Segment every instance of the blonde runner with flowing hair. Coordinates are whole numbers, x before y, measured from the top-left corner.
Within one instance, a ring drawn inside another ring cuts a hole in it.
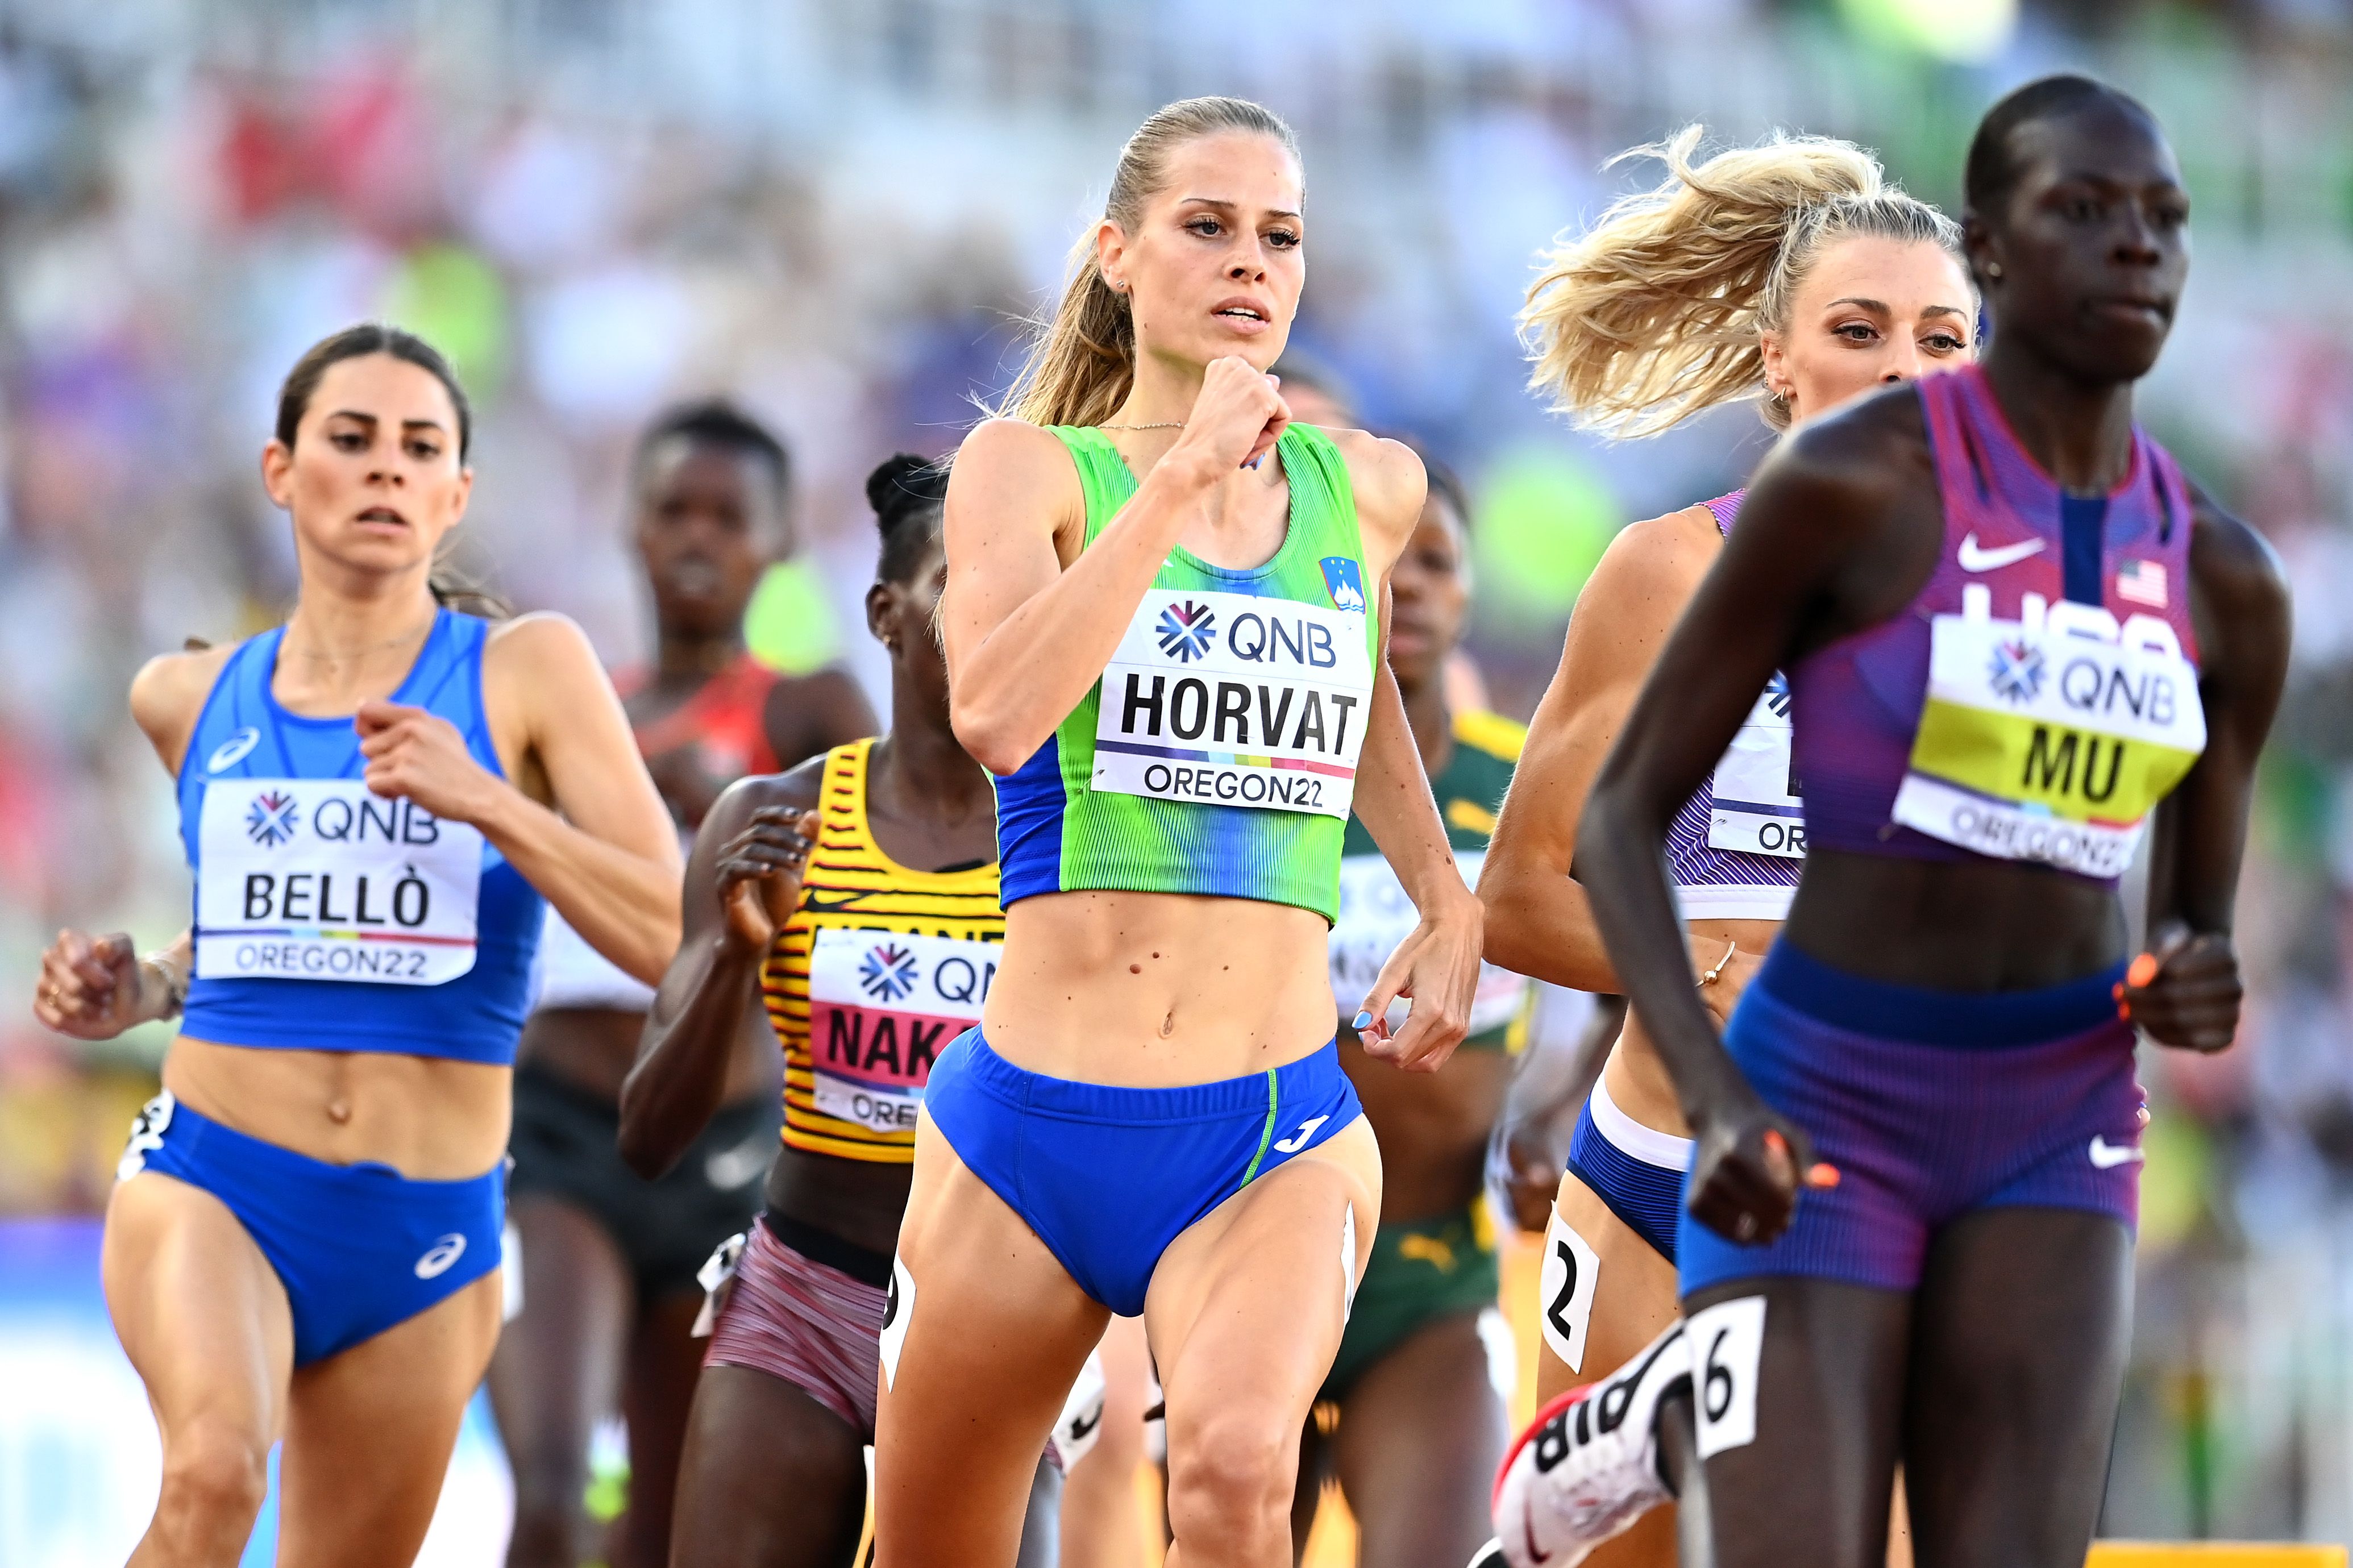
[[[1768,427],[1780,431],[1884,384],[1963,364],[1973,356],[1977,302],[1953,221],[1890,184],[1871,154],[1842,140],[1786,136],[1700,158],[1703,131],[1696,126],[1621,157],[1655,157],[1667,170],[1661,184],[1617,202],[1589,231],[1563,237],[1544,254],[1522,317],[1535,387],[1577,425],[1626,438],[1658,434],[1723,403],[1755,399]],[[1740,506],[1737,492],[1629,527],[1612,543],[1577,602],[1557,672],[1535,715],[1480,879],[1490,961],[1559,985],[1602,994],[1620,989],[1572,864],[1584,798],[1661,645],[1721,550]],[[1691,1145],[1681,1103],[1640,1017],[1627,1020],[1580,1117],[1565,1160],[1505,1129],[1522,1205],[1552,1204],[1540,1305],[1539,1398],[1546,1402],[1624,1365],[1677,1317],[1676,1231]],[[1767,698],[1713,778],[1678,818],[1668,848],[1703,1000],[1719,1020],[1727,1016],[1785,918],[1805,852],[1786,706]],[[1673,1510],[1661,1510],[1593,1555],[1599,1568],[1664,1568],[1675,1559]]]
[[[1767,424],[1784,431],[1793,417],[1787,395],[1769,384],[1768,344],[1789,330],[1793,303],[1828,248],[1854,237],[1937,247],[1957,257],[1960,231],[1951,219],[1889,184],[1875,159],[1853,143],[1820,136],[1786,136],[1693,163],[1704,132],[1693,124],[1663,142],[1630,150],[1610,163],[1656,157],[1669,171],[1660,185],[1617,201],[1590,231],[1560,240],[1546,252],[1520,318],[1534,363],[1529,384],[1581,426],[1628,438],[1657,435],[1725,401],[1761,396]]]

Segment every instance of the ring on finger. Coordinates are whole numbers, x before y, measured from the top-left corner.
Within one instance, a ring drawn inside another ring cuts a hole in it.
[[[1735,1238],[1745,1242],[1754,1239],[1757,1227],[1754,1215],[1744,1212],[1738,1215],[1735,1223]]]

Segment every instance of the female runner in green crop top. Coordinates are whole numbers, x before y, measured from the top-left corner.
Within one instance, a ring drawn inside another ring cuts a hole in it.
[[[1286,1562],[1298,1433],[1335,1351],[1379,1214],[1379,1153],[1335,1060],[1326,948],[1348,793],[1423,915],[1364,1001],[1365,1048],[1411,1070],[1435,1070],[1464,1036],[1482,937],[1377,644],[1387,574],[1419,515],[1424,476],[1409,450],[1360,433],[1295,428],[1265,368],[1282,349],[1303,277],[1301,166],[1287,127],[1258,105],[1214,98],[1169,106],[1150,118],[1124,149],[1103,219],[1008,418],[982,425],[958,456],[945,511],[949,578],[942,616],[958,738],[997,776],[1008,931],[981,1026],[942,1055],[930,1080],[886,1329],[877,1444],[877,1568],[1011,1562],[1034,1458],[1109,1309],[1143,1313],[1167,1397],[1173,1565]],[[1415,1005],[1401,1028],[1377,1022],[1400,994]],[[1078,1101],[1113,1108],[1097,1116],[1040,1113]]]

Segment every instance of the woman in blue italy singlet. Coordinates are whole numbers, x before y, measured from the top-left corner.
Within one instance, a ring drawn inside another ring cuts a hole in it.
[[[1724,402],[1756,398],[1767,426],[1780,431],[1882,384],[1949,369],[1972,358],[1977,303],[1952,221],[1887,184],[1871,155],[1843,142],[1805,137],[1723,152],[1694,164],[1702,132],[1694,126],[1655,152],[1669,175],[1547,256],[1525,316],[1536,364],[1533,384],[1581,425],[1624,436],[1657,434]],[[1572,861],[1584,797],[1654,656],[1736,523],[1742,497],[1736,492],[1627,528],[1611,545],[1578,600],[1556,674],[1539,708],[1481,879],[1489,958],[1554,983],[1602,993],[1620,990]],[[1541,1276],[1539,1401],[1616,1370],[1676,1315],[1675,1230],[1691,1144],[1676,1092],[1639,1016],[1630,1016],[1578,1119],[1560,1175]],[[1725,1018],[1785,917],[1804,856],[1785,681],[1757,701],[1733,745],[1672,823],[1666,850],[1704,999],[1713,1016]],[[1664,1509],[1596,1558],[1624,1568],[1674,1563],[1674,1518]]]
[[[2285,586],[2263,541],[2211,502],[2133,421],[2133,389],[2160,353],[2188,271],[2188,199],[2171,148],[2143,106],[2090,79],[2060,76],[2024,87],[1990,110],[1968,155],[1967,253],[1993,324],[1983,364],[1885,391],[1805,426],[1763,466],[1725,549],[1667,641],[1588,798],[1577,860],[1616,971],[1673,1082],[1695,1142],[1676,1244],[1685,1318],[1594,1395],[1533,1431],[1499,1486],[1499,1536],[1515,1561],[1568,1563],[1665,1489],[1704,1487],[1713,1563],[1865,1568],[1884,1550],[1890,1477],[1901,1453],[1914,1541],[1924,1561],[2050,1568],[2083,1563],[2100,1510],[2128,1338],[2142,1120],[2134,1043],[2220,1051],[2236,1032],[2241,988],[2231,928],[2254,767],[2284,679],[2288,639]],[[1777,669],[1788,672],[1809,856],[1784,931],[1722,1032],[1696,991],[1659,850],[1683,800],[1704,783]],[[2144,846],[2150,858],[2147,948],[2131,963],[2116,879]]]
[[[470,489],[469,408],[447,363],[419,339],[370,324],[322,340],[289,374],[262,467],[269,494],[291,515],[301,584],[287,625],[235,646],[156,658],[132,684],[132,711],[178,783],[183,836],[195,882],[193,927],[167,950],[135,959],[128,938],[63,935],[46,957],[36,1010],[53,1029],[92,1038],[185,1010],[157,1096],[135,1124],[108,1212],[103,1262],[108,1305],[162,1429],[163,1490],[137,1561],[229,1564],[243,1549],[264,1496],[267,1455],[282,1437],[281,1561],[406,1565],[425,1536],[468,1398],[480,1383],[501,1321],[500,1259],[511,1072],[545,900],[606,956],[645,981],[659,978],[678,939],[677,842],[612,689],[578,628],[547,615],[492,623],[445,605],[430,575]]]
[[[997,779],[1005,949],[979,1024],[939,1056],[926,1087],[883,1332],[875,1468],[880,1568],[1011,1563],[1034,1459],[1108,1313],[1143,1316],[1166,1391],[1174,1549],[1190,1562],[1276,1562],[1286,1552],[1300,1429],[1335,1351],[1379,1213],[1379,1158],[1335,1049],[1326,943],[1350,809],[1366,822],[1421,913],[1358,1009],[1366,1049],[1410,1068],[1435,1069],[1464,1036],[1478,973],[1479,910],[1456,868],[1379,643],[1387,574],[1421,510],[1421,467],[1400,445],[1294,425],[1265,370],[1284,344],[1303,279],[1302,169],[1289,128],[1256,104],[1208,98],[1157,111],[1124,149],[1106,206],[1008,416],[979,426],[956,458],[946,502],[944,634],[957,737]],[[1392,1030],[1388,1005],[1405,994],[1411,1016]]]

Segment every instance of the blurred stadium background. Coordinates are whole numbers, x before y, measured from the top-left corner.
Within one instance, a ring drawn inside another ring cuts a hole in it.
[[[122,701],[133,668],[186,637],[233,638],[283,615],[292,588],[290,544],[254,472],[278,379],[303,345],[357,317],[396,319],[450,350],[480,405],[470,563],[518,605],[572,613],[616,664],[645,652],[648,622],[621,541],[621,470],[635,426],[672,398],[724,390],[777,425],[797,458],[801,547],[763,589],[754,643],[783,667],[841,660],[877,678],[857,612],[873,553],[859,482],[892,449],[950,449],[1100,203],[1117,144],[1151,107],[1204,90],[1261,98],[1301,129],[1310,174],[1311,281],[1294,344],[1344,383],[1366,425],[1419,435],[1466,473],[1479,503],[1477,654],[1503,709],[1532,708],[1583,576],[1616,527],[1734,484],[1762,447],[1757,421],[1734,409],[1662,442],[1614,447],[1572,436],[1526,397],[1511,321],[1536,246],[1650,171],[1602,168],[1607,155],[1698,119],[1725,139],[1790,126],[1873,146],[1915,192],[1951,205],[1974,118],[2000,89],[2053,68],[2090,68],[2146,98],[2167,121],[2195,194],[2198,257],[2184,316],[2143,404],[2146,420],[2280,547],[2296,579],[2298,664],[2267,771],[2242,909],[2254,990],[2241,1047],[2221,1060],[2144,1059],[2153,1096],[2138,1336],[2103,1532],[2121,1536],[2342,1540],[2353,1532],[2353,0],[0,0],[0,1563],[119,1563],[153,1495],[153,1427],[98,1303],[93,1235],[129,1114],[151,1090],[162,1031],[88,1050],[39,1032],[28,1015],[37,951],[67,921],[161,939],[185,921],[187,896],[168,789]],[[495,1562],[502,1477],[485,1433],[470,1432],[431,1562]]]

